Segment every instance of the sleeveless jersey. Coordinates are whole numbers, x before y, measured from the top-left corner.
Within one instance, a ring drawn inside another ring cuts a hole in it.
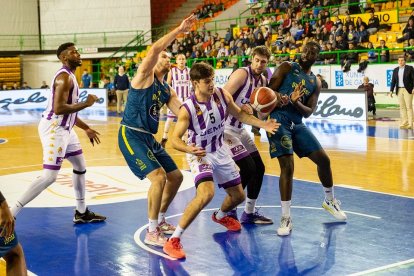
[[[154,81],[148,88],[142,89],[135,89],[131,87],[129,91],[124,113],[121,124],[132,128],[138,128],[148,133],[156,134],[158,130],[160,113],[161,108],[169,99],[171,94],[170,93],[169,87],[166,81],[160,82],[154,75]]]
[[[51,94],[49,94],[48,103],[46,109],[41,116],[48,121],[54,120],[60,126],[68,130],[72,129],[76,121],[77,116],[77,112],[69,114],[61,115],[56,115],[54,112],[54,100],[56,92],[54,86],[55,81],[58,76],[63,73],[67,73],[70,77],[72,84],[67,101],[67,104],[74,104],[78,102],[79,96],[79,86],[77,82],[76,78],[72,71],[68,67],[64,66],[57,71],[53,78],[51,86]]]
[[[247,77],[245,81],[241,87],[233,94],[233,99],[236,105],[240,106],[250,102],[249,99],[251,94],[256,87],[266,86],[267,82],[266,78],[261,74],[258,79],[255,79],[250,66],[246,67],[239,68],[247,72]],[[229,114],[226,123],[227,126],[231,126],[239,129],[243,127],[243,123],[239,121],[233,116]]]
[[[182,71],[177,67],[173,67],[171,70],[171,84],[172,88],[176,91],[177,95],[181,101],[183,101],[187,99],[190,95],[191,88],[191,84],[189,72],[189,68],[185,67]]]
[[[304,90],[304,94],[302,98],[302,103],[306,103],[309,98],[315,91],[317,87],[317,83],[316,76],[312,72],[308,75],[303,71],[298,63],[292,62],[292,67],[288,74],[286,75],[278,92],[284,95],[290,96],[296,86],[300,83],[302,83]],[[299,125],[302,121],[303,116],[296,109],[290,102],[289,104],[281,108],[275,108],[271,113],[277,112],[282,114],[289,118],[292,122]]]
[[[204,103],[198,102],[194,93],[184,102],[183,107],[185,107],[190,116],[190,124],[188,130],[188,143],[194,143],[196,146],[204,148],[208,152],[214,152],[223,146],[224,128],[227,109],[227,103],[224,97],[223,91],[219,88],[215,88],[215,92],[211,97],[209,101]]]

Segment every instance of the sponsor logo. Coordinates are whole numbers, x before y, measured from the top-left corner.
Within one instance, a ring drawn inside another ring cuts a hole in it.
[[[344,86],[344,82],[343,73],[342,71],[335,71],[335,74],[336,86],[342,86],[340,87]]]
[[[236,146],[232,148],[231,147],[231,151],[233,155],[237,155],[241,153],[241,152],[245,150],[245,149],[242,145],[238,145]]]
[[[56,165],[61,165],[63,162],[64,158],[62,157],[57,157],[56,160]]]
[[[142,171],[147,168],[146,164],[141,160],[137,158],[136,161],[137,166],[139,167],[141,171]]]
[[[277,151],[276,145],[272,142],[270,144],[270,153],[273,153]]]
[[[364,110],[362,108],[358,107],[357,107],[353,109],[347,109],[338,104],[336,104],[338,98],[334,95],[332,95],[324,101],[319,100],[318,103],[317,108],[313,115],[317,116],[321,116],[322,118],[329,117],[335,115],[345,115],[351,117],[357,118],[361,118],[364,114]]]
[[[152,161],[156,162],[157,160],[152,151],[148,150],[147,155],[148,158]]]
[[[153,104],[149,109],[149,114],[151,118],[157,122],[159,121],[160,113],[160,109],[158,104]]]
[[[385,83],[387,83],[387,87],[390,87],[391,85],[393,70],[386,70],[386,78],[387,82]]]
[[[283,137],[282,135],[280,142],[282,146],[288,149],[291,149],[292,147],[292,141],[290,137],[285,135]]]
[[[200,164],[199,167],[199,172],[212,171],[212,166],[209,164]]]

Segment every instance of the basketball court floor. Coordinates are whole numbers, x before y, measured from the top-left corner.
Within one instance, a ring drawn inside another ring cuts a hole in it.
[[[348,222],[338,222],[322,209],[323,191],[319,183],[315,166],[308,160],[295,158],[295,175],[292,207],[293,231],[289,237],[280,237],[276,235],[281,213],[278,186],[279,164],[269,158],[268,145],[264,133],[255,139],[266,166],[266,174],[258,203],[261,212],[274,220],[275,224],[264,226],[243,226],[241,233],[230,233],[211,220],[211,215],[220,205],[225,193],[217,188],[215,197],[183,235],[182,242],[188,258],[183,261],[174,260],[164,255],[160,249],[142,244],[148,219],[146,215],[148,180],[141,181],[130,172],[118,148],[117,137],[120,118],[113,112],[104,111],[99,119],[84,113],[88,123],[101,134],[101,144],[93,147],[82,132],[77,129],[87,161],[87,201],[91,209],[109,217],[104,224],[76,225],[72,224],[74,199],[71,183],[71,169],[66,161],[57,181],[20,212],[16,224],[18,237],[24,248],[29,271],[37,275],[279,275],[414,275],[414,134],[412,130],[399,130],[397,121],[386,117],[366,122],[340,121],[306,121],[308,125],[320,140],[330,157],[336,186],[335,192],[348,216]],[[29,112],[23,121],[15,120],[23,111],[14,111],[21,113],[6,114],[10,119],[0,121],[0,189],[11,204],[25,191],[30,182],[41,174],[42,154],[37,128],[40,112]],[[193,182],[183,155],[175,150],[167,142],[167,149],[184,173],[184,181],[167,214],[171,222],[176,224],[187,203],[191,200],[195,192]],[[5,272],[0,264],[0,275]],[[239,214],[244,210],[241,204]]]

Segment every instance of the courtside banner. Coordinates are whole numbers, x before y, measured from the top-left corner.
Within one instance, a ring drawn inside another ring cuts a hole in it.
[[[10,90],[0,91],[0,107],[7,110],[26,109],[45,109],[47,104],[47,100],[49,95],[52,91],[49,89],[31,89],[27,90]],[[83,102],[86,101],[88,94],[93,94],[97,96],[98,100],[91,108],[107,108],[107,100],[106,89],[79,89],[79,102]]]
[[[373,16],[378,17],[380,24],[383,24],[398,23],[398,12],[396,8],[395,10],[391,10],[382,12],[375,12]],[[355,24],[356,22],[358,17],[361,17],[362,21],[366,23],[368,23],[368,22],[371,17],[370,13],[366,13],[362,14],[356,14],[350,15],[351,19]],[[346,16],[347,15],[338,15],[339,19],[343,22],[345,22]],[[336,17],[331,17],[331,20],[334,21],[336,20]]]

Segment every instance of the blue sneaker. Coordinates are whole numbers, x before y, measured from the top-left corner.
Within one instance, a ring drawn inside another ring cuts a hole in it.
[[[228,212],[227,211],[227,216],[231,217],[236,220],[238,220],[237,211],[235,208],[234,210],[232,210]]]
[[[273,224],[273,222],[271,219],[264,216],[259,213],[257,209],[254,213],[249,214],[244,211],[241,217],[240,222],[243,224]]]

